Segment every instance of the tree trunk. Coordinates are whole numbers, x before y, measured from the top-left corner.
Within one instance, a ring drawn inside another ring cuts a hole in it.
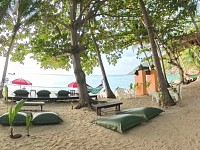
[[[179,70],[179,71],[181,83],[184,83],[184,72],[182,67],[180,65]]]
[[[71,25],[70,31],[71,33],[71,43],[72,47],[71,51],[71,55],[73,66],[75,77],[78,84],[79,98],[79,103],[77,107],[76,105],[76,109],[78,109],[86,106],[91,107],[91,103],[92,99],[90,97],[88,93],[86,82],[86,79],[84,71],[82,69],[80,58],[80,46],[78,46],[78,38],[79,34],[78,33],[78,29],[77,27],[78,23],[76,20],[76,16],[77,4],[78,4],[76,0],[73,0],[72,3],[72,5],[70,9]]]
[[[155,41],[158,49],[156,50],[158,50],[158,54],[160,58],[161,65],[163,73],[167,86],[167,87],[171,87],[170,86],[167,79],[166,75],[166,71],[164,65],[164,63],[161,51],[159,46],[158,41]]]
[[[91,104],[90,99],[87,88],[86,83],[85,73],[83,72],[80,61],[80,54],[78,53],[73,53],[72,56],[73,66],[74,72],[76,79],[77,83],[78,83],[79,99],[79,103],[77,107],[76,108],[78,109],[86,106],[90,107],[90,105],[91,107],[90,102]]]
[[[2,98],[3,94],[2,96],[3,90],[3,89],[5,81],[7,71],[9,59],[10,54],[13,48],[14,42],[16,35],[17,32],[19,28],[19,25],[15,25],[14,30],[13,28],[13,33],[12,38],[10,43],[9,48],[7,52],[7,54],[4,67],[2,78],[0,86],[0,98]]]
[[[13,138],[14,137],[13,130],[14,130],[12,125],[10,125],[10,137]]]
[[[148,15],[143,0],[139,0],[140,9],[143,15],[144,19],[147,29],[149,37],[149,40],[151,44],[151,48],[153,55],[154,62],[156,69],[158,73],[158,78],[162,94],[163,98],[166,102],[166,103],[168,106],[172,106],[176,104],[173,100],[169,93],[168,88],[167,90],[167,86],[165,82],[165,78],[164,78],[162,70],[159,59],[157,51],[157,48],[155,43],[154,36],[152,29],[151,23],[148,17]]]
[[[107,97],[108,98],[116,98],[116,97],[112,91],[110,87],[109,83],[107,79],[106,73],[104,67],[101,57],[100,51],[98,45],[97,45],[95,37],[92,31],[91,30],[92,37],[95,47],[98,57],[101,70],[103,78],[106,91]]]

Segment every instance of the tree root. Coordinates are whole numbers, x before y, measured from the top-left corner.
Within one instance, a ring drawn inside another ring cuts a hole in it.
[[[175,102],[171,102],[170,100],[170,102],[168,101],[166,105],[169,106],[175,106],[177,104]]]
[[[10,138],[17,139],[23,136],[20,134],[14,134],[12,137],[10,134]]]

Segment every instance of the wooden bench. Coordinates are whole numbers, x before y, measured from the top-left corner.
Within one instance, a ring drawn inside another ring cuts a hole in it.
[[[108,102],[104,103],[100,103],[95,105],[93,105],[96,109],[97,115],[100,116],[101,116],[101,110],[102,108],[106,108],[115,107],[115,111],[117,112],[120,111],[120,105],[124,103],[121,102]]]
[[[41,112],[43,108],[43,105],[45,105],[45,102],[30,102],[26,101],[23,106],[40,106],[41,108]],[[15,102],[18,103],[20,101]]]

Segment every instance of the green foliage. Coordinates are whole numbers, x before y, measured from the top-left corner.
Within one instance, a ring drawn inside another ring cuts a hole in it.
[[[4,97],[6,102],[8,102],[8,86],[6,84],[4,87]]]
[[[10,127],[10,137],[13,138],[18,138],[22,136],[20,135],[15,135],[18,137],[14,137],[13,132],[13,122],[15,118],[15,117],[20,110],[23,105],[25,101],[24,100],[20,100],[15,106],[13,109],[12,106],[10,108],[8,112],[8,116]]]
[[[17,113],[19,112],[25,101],[26,100],[20,100],[15,106],[14,108],[10,107],[8,114],[9,113],[8,117],[9,115],[9,120],[10,126],[12,126],[14,119]]]
[[[146,81],[145,83],[145,87],[148,88],[150,86],[151,82],[152,81]]]
[[[10,126],[12,126],[14,119],[13,111],[12,106],[11,106],[8,113],[9,122]]]
[[[67,70],[71,68],[71,60],[70,56],[74,51],[76,49],[72,49],[71,37],[70,28],[72,20],[71,16],[67,15],[69,10],[69,3],[58,2],[54,5],[50,3],[43,3],[44,5],[41,5],[41,9],[45,6],[45,10],[49,11],[41,13],[41,18],[46,17],[48,21],[41,21],[37,23],[37,26],[35,26],[34,36],[30,39],[32,47],[30,52],[34,54],[33,58],[40,62],[42,67],[47,68],[62,68]],[[123,49],[131,45],[132,45],[132,38],[131,34],[127,36],[119,29],[120,32],[116,32],[116,28],[113,28],[119,21],[117,17],[111,17],[107,15],[103,17],[99,17],[95,19],[95,35],[100,49],[102,54],[106,54],[109,63],[114,65],[118,62],[116,61],[122,57]],[[88,26],[88,22],[83,22],[79,21],[79,25],[85,28],[80,27],[78,34],[76,35],[78,39],[78,46],[82,46],[84,45],[88,48],[85,50],[80,52],[81,64],[84,70],[87,74],[92,73],[92,69],[97,66],[99,66],[98,59],[95,50],[93,42],[90,41],[91,37]],[[90,8],[86,8],[90,5],[83,3],[82,4],[80,9],[86,11],[85,14],[89,13],[91,11]],[[114,9],[112,10],[109,5],[109,10],[107,9],[100,8],[100,12],[103,14],[108,12],[117,11]],[[101,4],[98,2],[92,5],[95,7],[99,7],[97,6]],[[117,4],[121,1],[116,1],[116,5],[120,6]],[[57,5],[61,7],[63,8],[58,8]],[[58,4],[62,3],[62,6]],[[63,20],[61,21],[57,20]]]
[[[32,118],[32,114],[27,114],[26,119],[26,124],[27,136],[29,136],[29,131]]]
[[[134,90],[138,87],[138,83],[132,84],[134,83],[130,83],[129,88],[131,91],[133,89]]]
[[[18,53],[17,49],[18,50],[24,50],[28,48],[29,46],[29,44],[27,42],[28,37],[31,36],[30,32],[32,31],[33,27],[33,23],[38,20],[38,15],[37,8],[40,2],[40,0],[29,1],[25,0],[20,0],[18,11],[19,12],[15,15],[12,14],[14,8],[15,2],[12,1],[9,8],[8,7],[9,10],[6,14],[1,24],[0,28],[4,34],[0,36],[0,55],[2,51],[4,56],[9,55],[8,53],[7,55],[8,48],[12,38],[14,31],[19,31],[16,36],[15,39],[16,41],[14,45],[13,46],[13,50],[17,50],[16,51],[12,53],[13,58],[11,58],[13,62],[14,61],[18,61],[22,62],[28,53],[24,51],[23,53]],[[26,44],[22,45],[22,41],[26,41]]]
[[[187,68],[191,70],[193,69],[194,70],[200,70],[200,53],[199,48],[198,46],[194,46],[190,48],[185,50],[185,51],[182,52],[182,57],[183,63],[185,66]]]
[[[70,14],[70,10],[71,2],[55,1],[48,2],[33,1],[35,2],[22,0],[19,9],[19,15],[24,23],[26,29],[31,25],[35,30],[25,30],[17,36],[20,40],[28,36],[30,39],[30,43],[22,44],[19,43],[13,54],[12,61],[19,61],[22,63],[25,57],[29,53],[33,53],[32,59],[33,58],[40,62],[42,67],[47,68],[60,68],[68,70],[72,67],[70,55],[71,51],[71,41],[70,26],[72,22]],[[141,42],[148,43],[148,34],[141,18],[141,14],[137,2],[132,0],[130,1],[123,1],[117,0],[115,1],[108,1],[101,7],[99,7],[98,17],[94,18],[95,26],[95,35],[102,54],[106,54],[109,63],[115,65],[122,55],[124,49],[134,44],[137,44]],[[185,33],[184,29],[186,25],[192,25],[190,24],[185,24],[185,21],[188,16],[187,9],[193,14],[196,9],[194,9],[196,5],[195,2],[185,1],[188,5],[187,8],[180,2],[174,3],[174,1],[160,1],[155,0],[151,1],[146,1],[152,21],[154,25],[155,32],[159,33],[159,35],[167,40],[171,37]],[[80,40],[76,42],[80,45],[86,45],[88,49],[80,53],[82,66],[86,73],[92,73],[93,67],[99,66],[94,48],[93,42],[90,41],[91,37],[88,26],[88,22],[81,22],[80,20],[79,25],[80,25],[78,39]],[[82,1],[77,4],[81,6],[80,10],[84,10],[84,16],[91,10],[87,9],[89,1]],[[96,4],[90,4],[95,8],[97,8],[99,4],[95,3]],[[145,59],[152,59],[150,56]],[[77,14],[77,16],[82,14]]]
[[[129,88],[131,91],[133,88],[133,83],[130,83]]]
[[[134,86],[134,90],[138,87],[138,83],[135,83]]]

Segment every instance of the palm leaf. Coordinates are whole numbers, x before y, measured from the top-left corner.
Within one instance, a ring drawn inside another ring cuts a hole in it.
[[[8,117],[10,125],[12,125],[14,118],[12,113],[13,109],[12,111],[12,106],[11,106],[8,113]]]
[[[28,129],[30,125],[32,119],[32,115],[31,114],[27,114],[26,119],[26,129]]]
[[[21,109],[21,108],[25,102],[26,101],[22,99],[22,100],[19,101],[15,106],[12,113],[13,113],[14,117],[15,117],[15,116]]]

